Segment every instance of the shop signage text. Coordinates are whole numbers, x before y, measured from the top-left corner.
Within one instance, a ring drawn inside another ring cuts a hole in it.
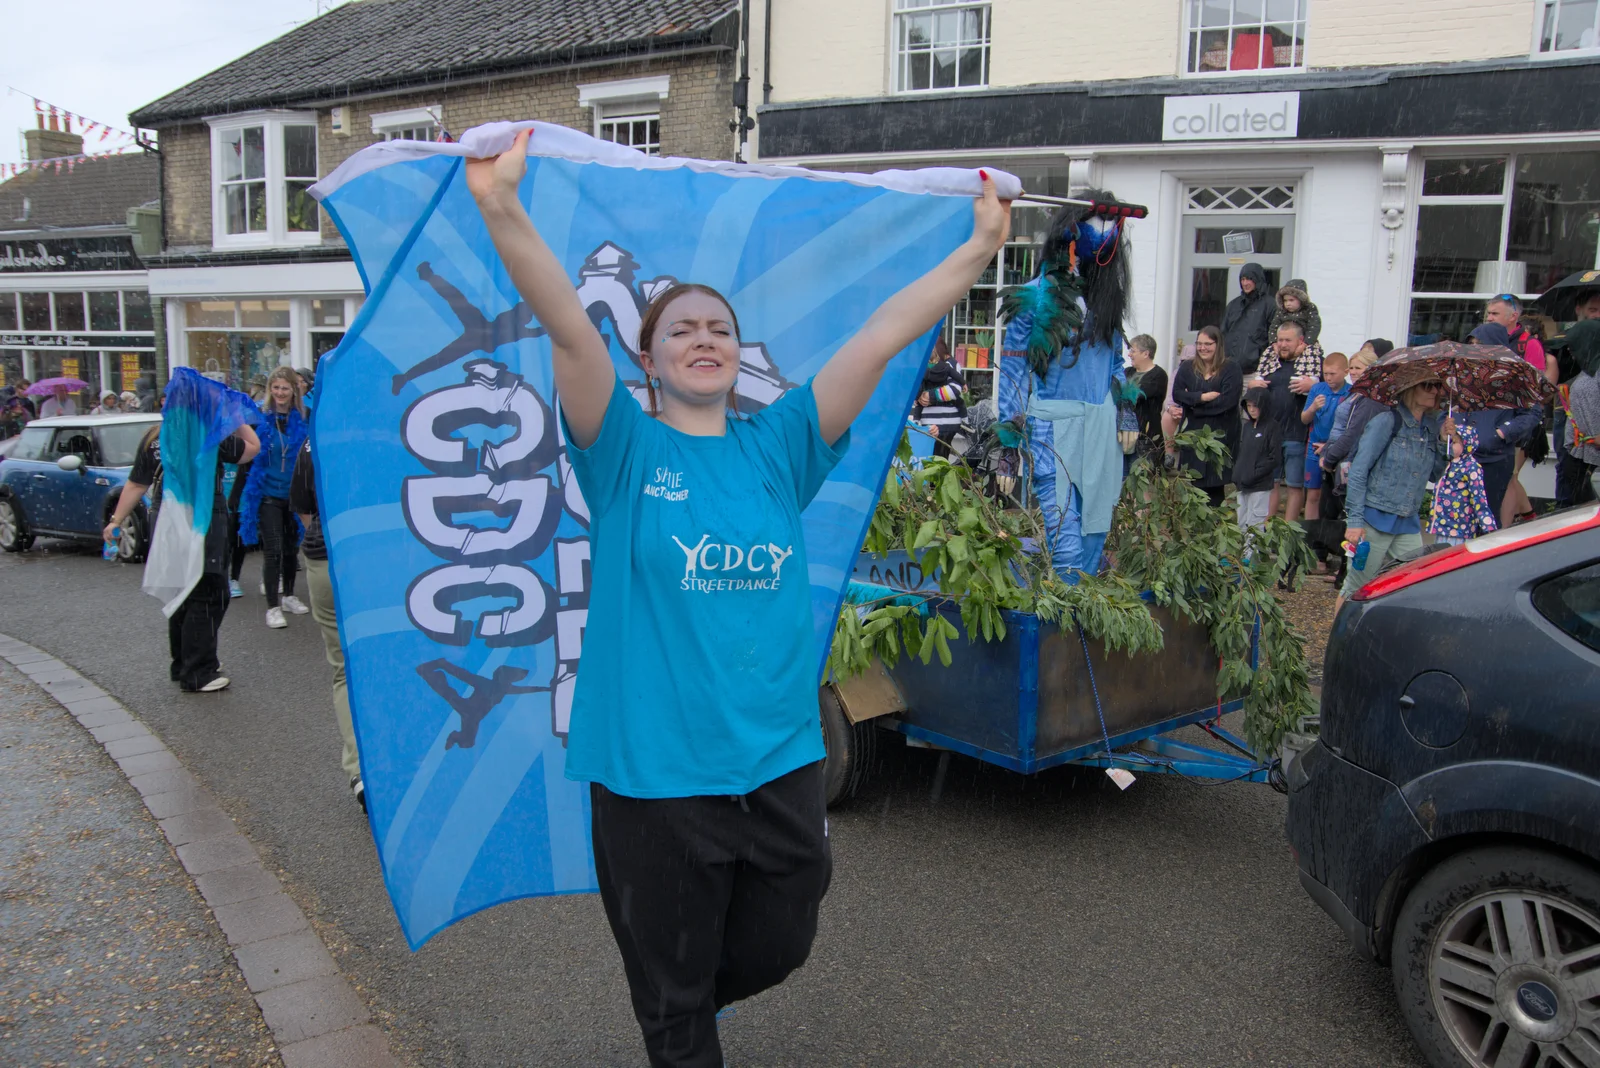
[[[92,335],[61,333],[0,333],[0,348],[65,349],[154,350],[153,333],[138,335]]]
[[[29,273],[59,271],[110,270],[139,270],[143,267],[128,236],[99,237],[0,242],[0,271]]]
[[[1202,140],[1273,139],[1295,138],[1298,131],[1299,92],[1292,92],[1187,96],[1164,98],[1162,137],[1163,141]]]

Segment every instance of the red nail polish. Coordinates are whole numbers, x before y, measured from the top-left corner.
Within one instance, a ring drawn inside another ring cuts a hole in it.
[[[985,170],[981,169],[980,168],[979,172],[980,180],[988,181],[988,176]]]

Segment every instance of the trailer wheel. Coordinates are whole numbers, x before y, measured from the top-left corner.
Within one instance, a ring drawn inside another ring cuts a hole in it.
[[[822,729],[827,754],[824,771],[827,803],[829,807],[854,797],[865,780],[876,755],[877,729],[871,721],[858,724],[851,724],[832,686],[825,684],[818,689]]]

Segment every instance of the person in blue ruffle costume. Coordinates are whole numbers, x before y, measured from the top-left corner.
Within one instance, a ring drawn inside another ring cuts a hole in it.
[[[1114,397],[1123,380],[1123,331],[1129,270],[1122,220],[1093,215],[1088,207],[1067,204],[1054,215],[1042,252],[1040,276],[1004,294],[1001,311],[1007,322],[1000,359],[999,417],[1023,429],[1031,460],[1031,487],[1044,514],[1052,559],[1058,573],[1071,583],[1079,572],[1098,573],[1123,475]],[[1115,201],[1110,193],[1093,189],[1077,195],[1096,202]]]

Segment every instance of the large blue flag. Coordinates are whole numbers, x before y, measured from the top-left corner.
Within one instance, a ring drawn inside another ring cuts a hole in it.
[[[362,151],[314,189],[354,252],[370,297],[340,347],[320,363],[313,431],[318,487],[370,818],[391,899],[413,949],[456,919],[514,897],[595,889],[586,786],[563,775],[564,740],[583,638],[590,584],[586,507],[567,463],[557,421],[548,342],[503,269],[465,183],[462,160],[507,148],[516,129],[534,127],[521,199],[609,341],[618,373],[642,395],[644,379],[635,354],[640,316],[651,295],[675,279],[709,284],[729,296],[743,328],[739,407],[755,411],[812,376],[886,298],[934,266],[970,235],[977,172],[946,170],[850,176],[651,157],[559,127],[525,123],[478,128],[452,146],[389,141]],[[897,357],[853,430],[852,447],[804,515],[819,676],[844,588],[934,337],[932,331]],[[1001,174],[1000,195],[1016,196],[1020,183]]]
[[[259,420],[259,412],[249,397],[186,367],[175,368],[164,393],[159,441],[162,464],[162,501],[142,581],[143,591],[162,600],[164,614],[171,617],[200,580],[204,569],[206,536],[212,522],[219,445],[242,425]]]

